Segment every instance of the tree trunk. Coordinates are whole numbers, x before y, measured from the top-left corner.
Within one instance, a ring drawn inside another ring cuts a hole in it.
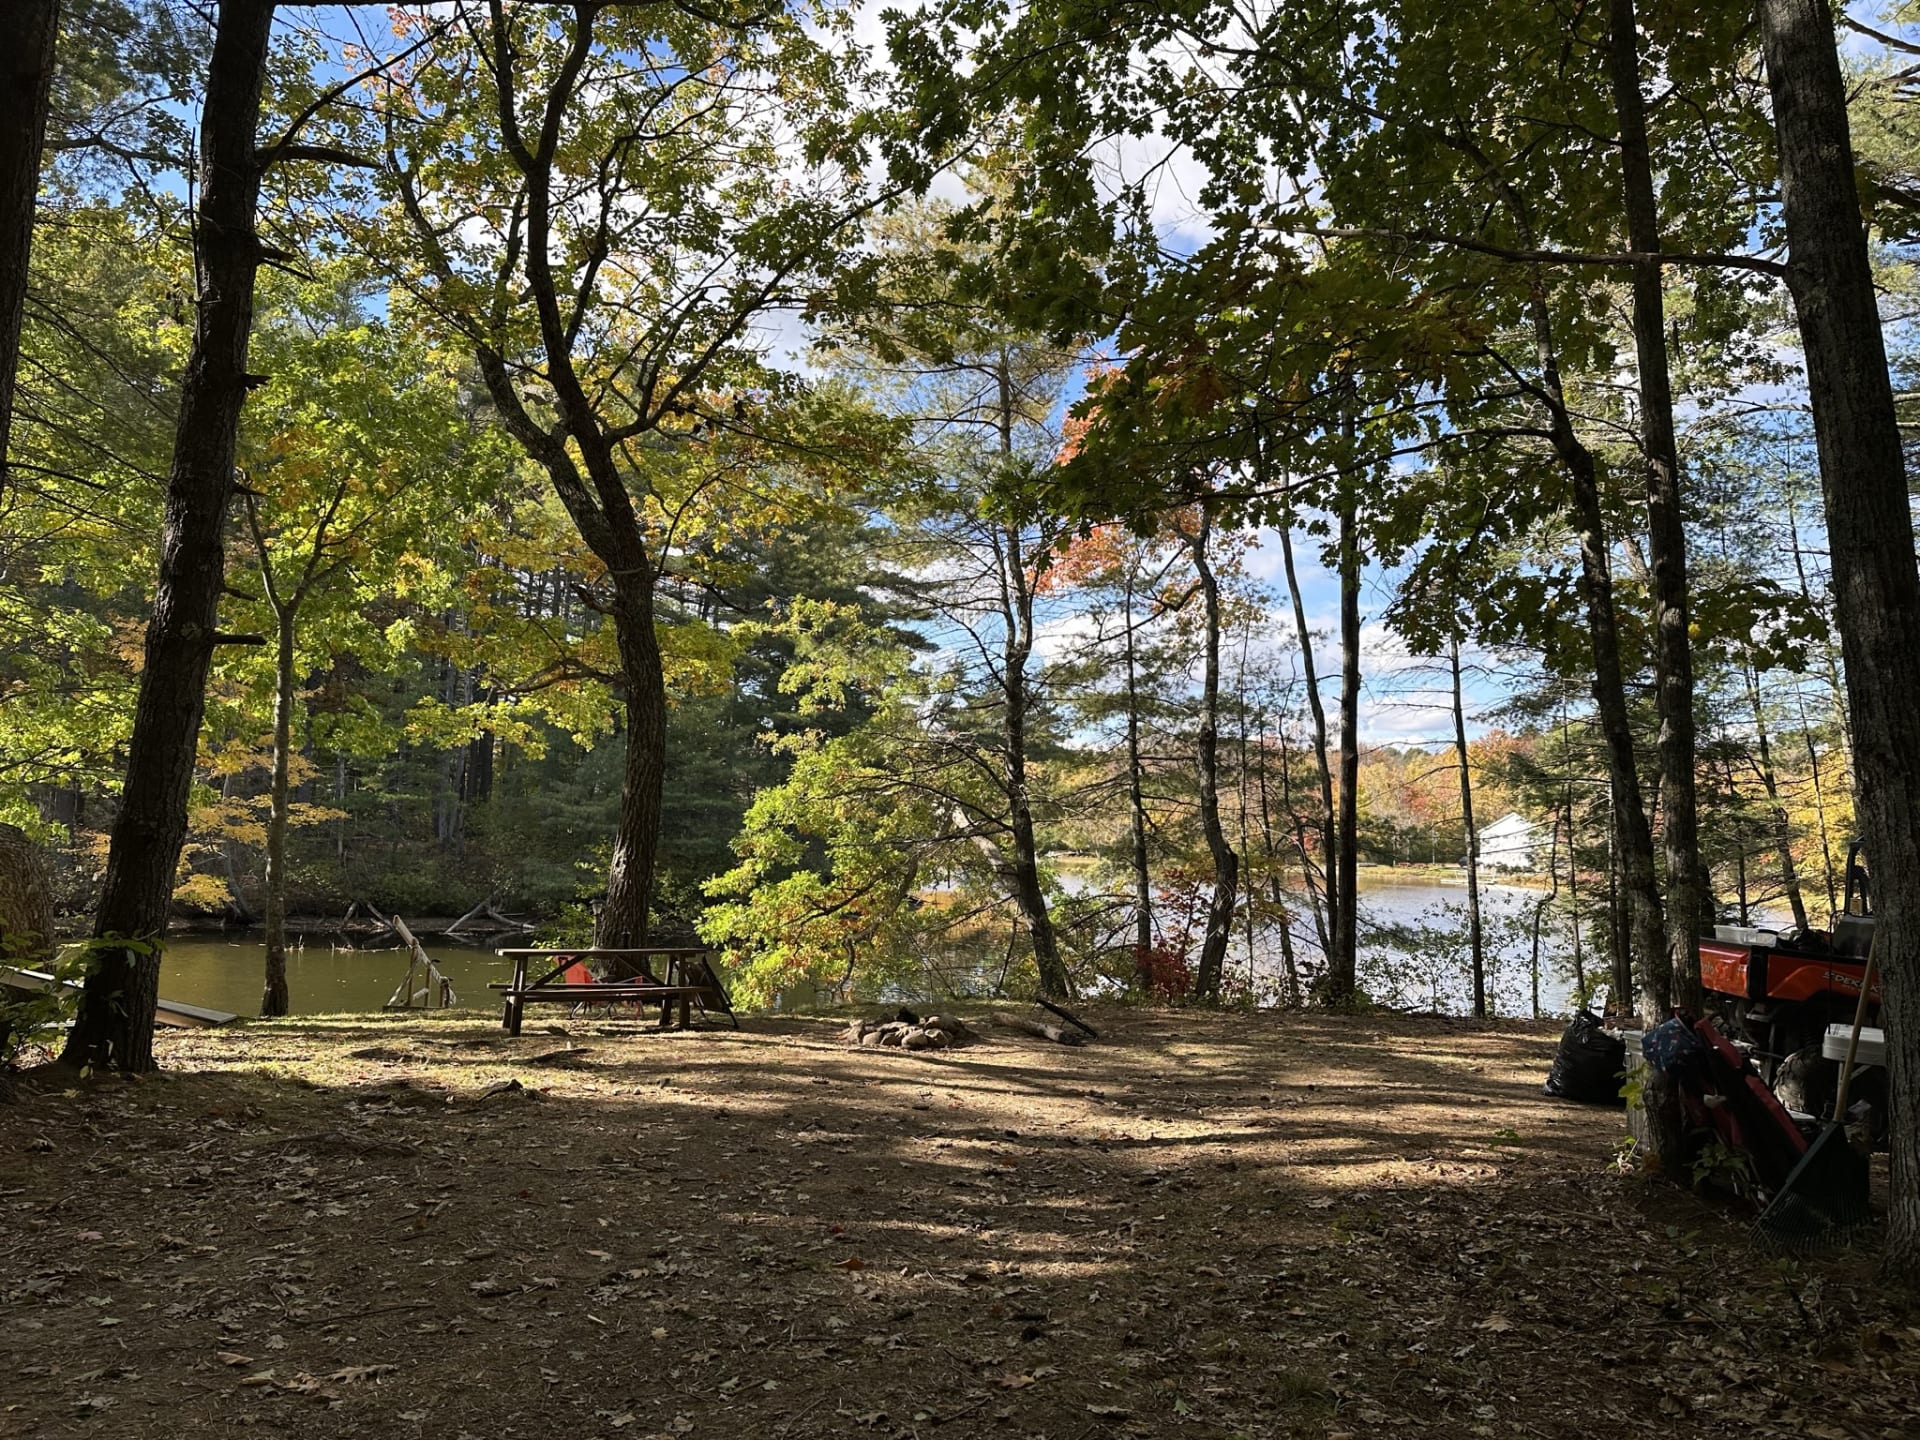
[[[1467,843],[1468,918],[1473,994],[1473,1014],[1476,1019],[1487,1019],[1486,973],[1478,877],[1478,843],[1474,817],[1470,764],[1464,718],[1459,642],[1456,637],[1450,649],[1453,718],[1463,818]]]
[[[1608,822],[1608,904],[1612,994],[1608,1010],[1625,1016],[1633,993],[1633,973],[1629,940],[1629,918],[1620,880],[1620,847],[1614,809],[1610,803]]]
[[[1258,901],[1256,867],[1253,862],[1249,817],[1251,806],[1250,731],[1247,695],[1249,687],[1248,658],[1252,629],[1250,620],[1242,631],[1236,682],[1238,697],[1238,789],[1237,800],[1243,924],[1248,965],[1247,976],[1249,1006],[1257,1004],[1257,937]]]
[[[1809,758],[1809,769],[1820,839],[1823,881],[1829,913],[1839,908],[1840,901],[1833,861],[1822,768],[1814,735],[1806,714],[1804,699],[1796,690],[1796,702],[1801,728],[1801,735]]]
[[[260,1014],[264,1017],[280,1017],[290,1013],[286,961],[287,880],[286,853],[288,830],[290,756],[292,740],[296,611],[284,603],[277,614],[275,707],[271,790],[266,852],[265,974]]]
[[[255,141],[274,4],[269,0],[222,0],[202,116],[200,196],[196,219],[197,321],[182,391],[166,499],[159,569],[118,817],[112,830],[105,883],[94,926],[95,939],[134,941],[134,945],[97,947],[62,1059],[94,1069],[151,1070],[152,1032],[161,947],[182,844],[224,579],[224,528],[232,494],[237,427],[248,384],[246,365],[259,247],[253,225],[260,181]]]
[[[1655,868],[1651,829],[1642,797],[1624,685],[1605,524],[1594,457],[1575,432],[1562,389],[1544,290],[1536,279],[1530,309],[1553,445],[1570,481],[1573,517],[1581,551],[1580,591],[1586,614],[1593,665],[1592,691],[1606,749],[1624,889],[1631,919],[1631,948],[1639,974],[1641,1019],[1656,1024],[1671,1009],[1671,972]]]
[[[1541,962],[1540,953],[1541,927],[1546,910],[1557,900],[1559,885],[1558,866],[1560,819],[1556,814],[1550,836],[1549,870],[1550,890],[1535,905],[1531,929],[1530,986],[1530,1006],[1532,1019],[1541,1019]]]
[[[1297,577],[1289,522],[1283,522],[1279,529],[1284,571],[1291,598],[1305,686],[1313,728],[1314,754],[1321,801],[1318,818],[1321,843],[1320,903],[1315,905],[1315,918],[1323,955],[1331,968],[1334,951],[1334,917],[1338,910],[1339,869],[1336,842],[1336,819],[1327,718],[1318,686],[1311,635],[1307,625],[1304,600]],[[1314,888],[1310,860],[1302,846],[1303,878],[1311,894]]]
[[[59,24],[60,0],[12,0],[10,35],[0,57],[0,500],[4,499],[10,476],[8,452],[24,302],[28,286],[30,253]]]
[[[1755,724],[1756,754],[1762,785],[1767,795],[1775,842],[1779,857],[1783,890],[1790,906],[1795,927],[1805,932],[1808,927],[1808,916],[1792,850],[1792,836],[1788,815],[1780,802],[1757,670],[1750,668],[1747,675],[1748,692]]]
[[[1333,926],[1333,953],[1329,958],[1326,1002],[1337,1005],[1350,1003],[1357,995],[1357,859],[1358,711],[1360,676],[1360,564],[1356,519],[1356,497],[1351,480],[1344,481],[1340,504],[1338,544],[1342,657],[1342,690],[1340,706],[1340,775],[1337,830],[1338,881]]]
[[[1826,0],[1759,0],[1758,9],[1778,143],[1793,296],[1804,350],[1823,481],[1834,587],[1853,730],[1859,819],[1873,869],[1892,1103],[1888,1270],[1905,1283],[1920,1281],[1920,704],[1920,568],[1916,564],[1910,499],[1866,240],[1860,216],[1843,81]]]
[[[1015,897],[1030,936],[1042,995],[1060,999],[1070,998],[1070,986],[1041,881],[1028,771],[1028,726],[1033,700],[1027,668],[1031,659],[1033,628],[1033,599],[1019,527],[1007,525],[999,545],[1005,632],[1002,673],[1010,839],[1012,843]],[[1012,386],[1002,365],[1003,456],[1012,456]]]
[[[1267,748],[1264,722],[1261,740],[1261,761],[1258,772],[1263,853],[1267,863],[1269,900],[1276,924],[1286,986],[1286,1002],[1289,1007],[1298,1007],[1302,1000],[1299,971],[1292,938],[1290,907],[1287,903],[1282,880],[1282,863],[1273,838],[1270,803],[1267,780]],[[1290,758],[1282,741],[1282,780],[1285,787]],[[1290,803],[1290,798],[1283,789],[1283,803]]]
[[[1689,634],[1689,603],[1685,530],[1666,339],[1661,264],[1656,258],[1632,266],[1632,327],[1635,335],[1647,499],[1659,735],[1658,744],[1664,802],[1662,833],[1666,862],[1666,925],[1673,1003],[1698,1014],[1702,1000],[1697,943],[1708,917],[1708,886],[1699,855],[1695,766],[1694,689]],[[1640,60],[1634,0],[1609,0],[1611,35],[1609,55],[1623,164],[1625,211],[1631,249],[1652,256],[1661,251],[1661,241],[1640,77]]]
[[[1010,835],[1014,851],[1013,874],[1016,899],[1028,929],[1042,995],[1059,999],[1071,998],[1071,989],[1040,878],[1037,845],[1029,785],[1027,727],[1033,702],[1028,673],[1034,639],[1034,596],[1019,523],[1008,523],[995,538],[1004,637],[1001,681],[1003,696]],[[1002,465],[1013,464],[1016,402],[1010,359],[1003,347],[995,370],[998,447]]]
[[[1221,598],[1217,577],[1208,558],[1212,519],[1210,508],[1203,502],[1198,530],[1188,540],[1201,586],[1205,629],[1200,724],[1197,742],[1199,801],[1202,829],[1213,866],[1213,885],[1195,983],[1195,998],[1210,1002],[1220,998],[1225,956],[1229,946],[1238,894],[1239,858],[1228,841],[1220,817],[1218,771],[1218,726],[1220,679]]]
[[[632,948],[646,944],[657,861],[666,754],[667,702],[662,659],[655,627],[653,584],[651,572],[638,576],[616,576],[613,618],[623,675],[626,729],[621,803],[605,899],[597,919],[595,944],[607,947]]]
[[[1149,862],[1140,739],[1140,716],[1134,612],[1134,572],[1129,558],[1126,579],[1125,638],[1128,788],[1130,832],[1130,861],[1134,888],[1135,926],[1135,986],[1144,994],[1151,989],[1152,978],[1150,957],[1153,947],[1151,876]]]

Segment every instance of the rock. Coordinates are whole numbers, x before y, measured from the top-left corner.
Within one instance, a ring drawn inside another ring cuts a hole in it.
[[[867,1048],[877,1048],[883,1044],[883,1032],[877,1029],[865,1031],[861,1034],[857,1042],[861,1046]]]
[[[901,1048],[917,1051],[933,1049],[944,1043],[944,1039],[939,1032],[920,1027],[914,1027],[905,1031],[900,1041]]]
[[[879,1031],[881,1045],[891,1047],[900,1047],[903,1043],[903,1039],[907,1027],[890,1025]]]

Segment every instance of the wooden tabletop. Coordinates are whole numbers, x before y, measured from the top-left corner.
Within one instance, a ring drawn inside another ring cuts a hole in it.
[[[502,956],[525,955],[564,956],[658,956],[699,955],[715,953],[707,947],[660,947],[618,948],[589,946],[585,947],[560,947],[541,949],[513,948],[499,948],[495,953]]]

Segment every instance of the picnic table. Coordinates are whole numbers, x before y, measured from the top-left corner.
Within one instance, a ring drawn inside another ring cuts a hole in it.
[[[700,947],[576,947],[564,949],[498,949],[497,954],[515,959],[513,978],[508,984],[493,983],[488,988],[504,992],[503,1029],[519,1036],[527,1003],[562,1003],[574,1012],[593,1005],[660,1005],[660,1029],[670,1026],[677,1007],[681,1029],[690,1025],[692,1008],[721,1011],[739,1029],[728,995],[709,959],[713,952]],[[595,960],[614,961],[632,973],[618,980],[595,979],[588,963]],[[664,979],[653,968],[656,961],[665,962]],[[529,982],[529,970],[539,975]]]

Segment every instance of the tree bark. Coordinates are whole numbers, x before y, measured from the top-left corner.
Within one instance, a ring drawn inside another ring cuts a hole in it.
[[[1890,1076],[1892,1175],[1886,1261],[1890,1273],[1909,1284],[1920,1280],[1920,704],[1920,566],[1916,565],[1910,498],[1865,233],[1861,223],[1843,80],[1826,0],[1760,0],[1757,6],[1779,150],[1783,206],[1790,252],[1790,288],[1799,321],[1823,481],[1834,590],[1853,733],[1859,819],[1872,864]]]
[[[289,994],[286,967],[287,882],[286,865],[292,713],[294,701],[295,611],[281,604],[277,615],[274,728],[271,788],[266,853],[265,969],[261,1007],[261,1017],[277,1017],[289,1014]]]
[[[1796,705],[1800,721],[1802,739],[1808,755],[1810,776],[1820,840],[1823,882],[1829,912],[1839,909],[1839,894],[1833,862],[1822,769],[1815,738],[1806,714],[1804,698],[1796,692]]]
[[[1620,842],[1615,809],[1610,802],[1608,820],[1608,888],[1609,948],[1611,964],[1611,989],[1609,1010],[1625,1016],[1633,993],[1633,971],[1629,938],[1630,922],[1629,908],[1621,886]]]
[[[1268,895],[1276,925],[1286,985],[1286,1005],[1297,1008],[1302,1002],[1300,978],[1291,929],[1291,907],[1287,902],[1282,879],[1283,865],[1273,839],[1271,813],[1267,776],[1267,748],[1265,728],[1263,722],[1258,773],[1263,852],[1268,868]],[[1290,806],[1291,800],[1286,790],[1290,756],[1285,746],[1283,729],[1281,751],[1283,794],[1283,804]]]
[[[1332,932],[1337,903],[1339,867],[1337,861],[1335,809],[1326,712],[1317,681],[1312,639],[1307,625],[1304,600],[1297,577],[1289,523],[1284,521],[1279,530],[1284,571],[1290,594],[1306,692],[1313,726],[1314,755],[1320,802],[1317,824],[1321,842],[1321,871],[1317,897],[1310,858],[1305,845],[1301,846],[1303,877],[1313,904],[1317,934],[1324,958],[1331,964],[1334,948]]]
[[[1468,917],[1474,1018],[1487,1019],[1486,972],[1478,877],[1478,843],[1474,817],[1471,776],[1464,716],[1459,640],[1455,638],[1450,649],[1453,719],[1463,818],[1467,844]]]
[[[1338,547],[1342,656],[1342,690],[1340,706],[1340,776],[1337,825],[1338,884],[1333,919],[1333,954],[1329,957],[1326,1002],[1333,1005],[1350,1004],[1357,996],[1357,857],[1358,717],[1361,625],[1359,605],[1361,580],[1355,493],[1351,480],[1343,481],[1340,502]]]
[[[616,577],[612,618],[622,665],[626,736],[619,817],[604,900],[596,922],[596,945],[620,948],[645,945],[656,869],[664,786],[668,714],[663,662],[655,627],[653,578],[650,568],[639,576]]]
[[[1239,858],[1227,838],[1220,817],[1218,765],[1218,725],[1220,684],[1221,592],[1209,555],[1212,524],[1211,508],[1203,501],[1198,527],[1188,541],[1202,590],[1204,638],[1200,725],[1197,740],[1199,806],[1203,833],[1213,867],[1213,883],[1195,984],[1195,997],[1208,1003],[1220,999],[1225,956],[1231,940],[1233,919],[1238,897]]]
[[[1152,975],[1150,958],[1153,947],[1151,874],[1149,861],[1140,738],[1140,715],[1134,611],[1135,575],[1130,558],[1126,560],[1125,650],[1130,861],[1134,888],[1135,923],[1135,986],[1144,994],[1151,990]]]
[[[1673,1003],[1697,1014],[1702,1000],[1697,941],[1707,922],[1709,888],[1699,855],[1695,763],[1696,754],[1686,543],[1665,325],[1661,263],[1653,257],[1632,266],[1632,317],[1639,383],[1651,577],[1663,814],[1662,837],[1666,861],[1666,928]],[[1632,251],[1657,258],[1661,240],[1643,98],[1634,0],[1609,0],[1611,77],[1620,136],[1628,234]]]
[[[1071,998],[1071,988],[1041,881],[1028,771],[1028,724],[1033,703],[1028,670],[1033,648],[1035,599],[1019,523],[1007,523],[995,540],[1004,633],[1001,678],[1003,694],[1006,777],[1015,897],[1028,929],[1042,995],[1058,999]],[[1013,464],[1016,399],[1010,360],[1003,348],[997,363],[997,430],[1001,464]]]
[[[1671,971],[1655,868],[1652,835],[1641,791],[1624,685],[1605,524],[1594,457],[1576,433],[1564,396],[1544,291],[1536,276],[1530,311],[1552,443],[1569,479],[1574,523],[1581,551],[1580,592],[1585,610],[1593,667],[1592,691],[1606,749],[1622,877],[1631,923],[1631,946],[1639,980],[1641,1019],[1651,1024],[1663,1019],[1671,1007]]]
[[[1005,617],[1007,628],[1003,659],[1004,722],[1010,831],[1016,899],[1030,934],[1042,994],[1059,999],[1070,998],[1071,991],[1039,873],[1037,841],[1028,774],[1028,724],[1032,702],[1027,671],[1031,656],[1033,615],[1032,598],[1017,527],[1008,526],[1002,576],[1012,602]]]
[[[9,445],[24,301],[28,286],[29,263],[59,24],[60,0],[13,0],[11,32],[0,54],[0,501],[10,482]]]
[[[62,1059],[98,1069],[149,1071],[161,945],[182,844],[224,580],[224,528],[233,491],[236,433],[248,383],[246,363],[260,246],[253,227],[261,176],[255,146],[274,0],[221,0],[202,117],[200,197],[196,218],[197,321],[182,392],[166,498],[159,569],[118,817],[113,825],[105,881],[93,931],[97,941],[133,941],[133,946],[97,945]]]
[[[1790,906],[1795,927],[1804,932],[1808,927],[1808,917],[1792,847],[1792,834],[1788,816],[1780,801],[1777,779],[1771,757],[1771,749],[1757,670],[1749,668],[1746,678],[1750,703],[1755,725],[1756,755],[1761,781],[1768,798],[1769,811],[1781,870],[1782,887]]]

